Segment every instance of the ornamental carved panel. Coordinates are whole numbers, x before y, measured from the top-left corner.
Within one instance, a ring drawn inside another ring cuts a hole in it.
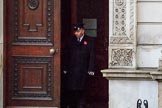
[[[112,35],[113,34],[110,38],[110,44],[133,44],[135,40],[135,32],[136,28],[135,27],[136,21],[135,12],[136,14],[135,6],[135,2],[134,0],[130,0],[128,3],[126,0],[114,0],[114,2],[112,2],[112,6],[113,10],[112,8],[113,12],[112,10],[113,16],[112,15],[113,19],[113,23],[111,24],[114,24],[109,26],[112,26],[113,31]]]
[[[110,62],[111,66],[132,66],[133,64],[133,50],[131,49],[112,49],[111,54],[112,52],[111,57],[111,64]]]
[[[16,99],[35,100],[41,100],[39,99],[46,100],[52,100],[53,80],[53,75],[52,62],[53,64],[51,57],[25,57],[17,56],[13,58],[14,65],[13,69],[12,88],[12,99]]]
[[[110,30],[109,35],[109,68],[136,68],[136,55],[135,57],[136,51],[136,0],[111,0],[113,1],[109,1],[110,6],[109,7],[110,12],[109,13],[110,22],[109,25]]]
[[[14,31],[14,35],[13,44],[20,45],[50,45],[54,44],[52,42],[54,32],[53,29],[53,22],[54,24],[53,17],[53,0],[14,0],[14,26],[15,30]]]

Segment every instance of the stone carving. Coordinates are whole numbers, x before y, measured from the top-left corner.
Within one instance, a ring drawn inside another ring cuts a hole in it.
[[[117,37],[113,36],[115,37],[111,37],[110,40],[110,44],[123,44],[128,43],[126,44],[131,44],[133,42],[127,37],[119,37],[121,36]]]
[[[112,8],[110,12],[111,13],[110,16],[112,19],[110,24],[112,24],[110,28],[112,29],[112,31],[110,30],[111,37],[110,35],[109,39],[109,50],[110,48],[109,55],[109,67],[112,68],[135,68],[136,66],[135,60],[136,48],[135,49],[136,43],[136,1],[134,0],[128,0],[130,1],[124,0],[112,0],[114,1],[108,3],[111,3],[110,8]]]
[[[132,1],[134,0],[131,0],[130,5],[130,26],[129,30],[130,34],[129,32],[130,36],[129,37],[130,41],[132,41],[132,44],[134,40],[137,40],[133,38],[137,37],[135,35],[136,28],[135,30],[135,27],[136,26],[135,23],[136,25],[135,16],[136,15],[135,12],[136,12],[135,9],[135,2]],[[134,41],[134,43],[135,43],[135,42]]]
[[[110,62],[111,66],[132,66],[133,64],[133,50],[131,49],[112,49],[111,54],[111,64]]]
[[[113,5],[113,35],[110,39],[110,44],[133,44],[135,33],[135,11],[134,4],[133,0],[129,3],[128,3],[124,0],[115,0],[114,4]],[[129,8],[129,12],[128,10]],[[128,16],[129,14],[129,18]]]
[[[114,23],[114,31],[113,32],[115,33],[112,33],[116,36],[126,36],[126,3],[120,0],[116,0],[114,4],[114,17],[113,15]]]
[[[124,1],[125,0],[115,0],[116,5],[120,6],[123,5]]]

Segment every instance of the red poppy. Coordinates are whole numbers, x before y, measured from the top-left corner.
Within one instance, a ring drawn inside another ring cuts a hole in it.
[[[85,42],[82,44],[87,45],[88,44],[87,41],[83,41]]]

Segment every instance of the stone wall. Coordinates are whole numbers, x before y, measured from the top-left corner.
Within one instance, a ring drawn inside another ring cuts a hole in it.
[[[162,0],[155,1],[153,0],[138,0],[137,3],[137,64],[139,68],[147,67],[152,68],[158,68],[159,64],[159,59],[161,58],[162,54],[161,55],[162,47],[162,10]]]
[[[106,77],[109,81],[109,108],[133,108],[137,107],[137,99],[147,100],[149,104],[149,107],[161,108],[162,104],[161,100],[162,94],[161,95],[162,83],[161,85],[162,77],[162,71],[158,71],[162,69],[162,10],[162,0],[156,0],[158,1],[152,0],[110,0],[109,3],[109,56],[108,54],[109,59],[108,63],[110,64],[108,69],[101,70],[103,77]]]
[[[110,0],[109,3],[109,56],[109,68],[136,68],[136,42],[137,44],[136,39],[136,0]]]
[[[142,100],[142,108],[145,108],[143,102],[145,100],[147,100],[149,104],[149,108],[158,108],[158,83],[155,81],[135,81],[131,80],[131,81],[120,80],[118,81],[114,80],[110,80],[109,85],[110,89],[109,96],[110,100],[109,104],[109,108],[137,108],[137,100],[140,99]]]

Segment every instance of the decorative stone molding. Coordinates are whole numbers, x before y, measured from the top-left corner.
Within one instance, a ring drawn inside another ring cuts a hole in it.
[[[156,69],[138,69],[140,70],[132,69],[104,69],[106,70],[101,70],[102,74],[103,72],[103,77],[107,78],[108,80],[113,79],[126,79],[124,80],[128,79],[133,80],[133,79],[140,80],[140,79],[145,80],[161,80],[162,82],[162,72],[161,72]]]
[[[109,39],[110,40],[109,45],[109,68],[136,68],[136,62],[135,64],[136,57],[135,59],[136,47],[136,1],[134,0],[128,0],[130,1],[124,0],[111,0],[113,1],[109,1],[110,7],[111,8],[109,12],[110,14],[110,26],[109,24],[110,28]]]
[[[109,60],[110,60],[109,64],[112,66],[114,67],[112,68],[128,68],[132,67],[135,63],[135,55],[134,51],[135,52],[133,48],[131,46],[121,47],[113,46],[115,47],[110,47],[109,50],[111,52],[109,56]]]

